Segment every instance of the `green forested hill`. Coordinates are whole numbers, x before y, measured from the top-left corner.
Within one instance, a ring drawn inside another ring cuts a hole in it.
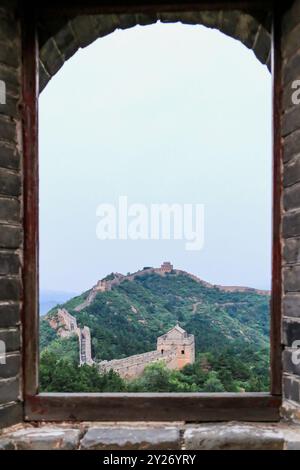
[[[96,361],[123,357],[156,349],[156,338],[170,329],[178,322],[187,332],[195,335],[196,349],[196,357],[209,363],[209,370],[217,371],[222,376],[222,370],[229,369],[232,377],[238,380],[239,368],[241,376],[247,374],[247,381],[259,378],[260,382],[259,388],[266,388],[268,380],[269,305],[269,295],[250,290],[243,292],[227,292],[217,287],[209,287],[204,283],[198,282],[185,273],[179,274],[175,272],[162,276],[155,273],[146,273],[131,280],[125,280],[109,291],[98,293],[92,303],[79,312],[73,309],[87,297],[88,292],[61,305],[77,318],[79,326],[86,325],[90,327],[92,339],[93,356]],[[58,339],[54,330],[50,328],[47,319],[57,311],[55,307],[41,321],[41,349],[74,362],[77,353],[75,341]],[[248,374],[243,370],[246,366]]]

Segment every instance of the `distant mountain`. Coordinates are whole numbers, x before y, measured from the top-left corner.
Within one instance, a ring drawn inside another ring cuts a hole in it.
[[[40,293],[39,307],[40,311],[40,315],[43,315],[47,313],[47,312],[58,304],[65,302],[75,296],[76,294],[74,293],[58,291],[46,290],[41,290]]]

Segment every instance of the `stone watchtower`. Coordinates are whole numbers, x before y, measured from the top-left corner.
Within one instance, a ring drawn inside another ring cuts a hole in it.
[[[175,326],[165,334],[157,338],[157,350],[161,353],[162,357],[167,354],[171,351],[176,351],[176,356],[174,368],[179,369],[183,368],[186,364],[193,364],[195,361],[195,344],[194,335],[188,333],[178,325]]]
[[[168,261],[165,262],[164,261],[160,268],[160,270],[164,273],[171,273],[173,270],[173,265]]]

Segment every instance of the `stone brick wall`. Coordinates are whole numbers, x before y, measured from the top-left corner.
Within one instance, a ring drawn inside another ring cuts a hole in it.
[[[22,284],[21,277],[22,255],[22,137],[20,116],[21,94],[21,39],[20,22],[16,15],[16,0],[0,0],[0,79],[6,83],[6,104],[0,104],[0,341],[4,341],[8,355],[6,364],[0,364],[0,425],[5,426],[22,419],[20,388],[21,376],[21,363],[20,314],[22,306]],[[296,0],[284,18],[282,47],[283,59],[283,102],[284,110],[282,121],[284,194],[282,204],[283,216],[283,282],[284,286],[283,305],[283,329],[284,395],[290,409],[299,410],[300,402],[300,367],[291,360],[294,341],[300,339],[300,106],[291,103],[292,81],[300,78],[300,0]],[[268,17],[259,20],[247,14],[236,12],[191,12],[187,13],[161,13],[157,15],[111,15],[91,17],[82,16],[72,19],[58,18],[51,22],[46,18],[41,20],[39,26],[41,43],[40,60],[41,89],[46,86],[47,82],[80,47],[85,47],[94,40],[119,28],[123,29],[139,24],[151,24],[159,20],[165,22],[179,21],[189,24],[201,24],[218,29],[240,41],[253,50],[259,60],[270,67],[270,22]]]
[[[6,364],[0,364],[0,420],[1,426],[10,424],[22,419],[22,410],[20,402],[20,366],[21,362],[20,353],[20,320],[22,289],[21,275],[22,253],[22,193],[21,160],[22,146],[20,116],[21,48],[20,25],[15,15],[14,7],[15,1],[9,2],[0,2],[0,79],[6,84],[6,104],[0,104],[0,339],[3,343],[7,353]],[[4,6],[9,3],[9,8]]]
[[[127,379],[131,379],[140,376],[143,372],[146,366],[152,363],[159,361],[164,361],[169,368],[176,368],[176,351],[174,350],[167,351],[163,357],[160,351],[155,350],[144,353],[131,356],[125,358],[108,361],[103,361],[99,363],[99,370],[108,372],[111,369],[118,373],[122,378]]]
[[[282,229],[283,235],[283,308],[282,341],[284,346],[283,357],[283,368],[284,372],[283,383],[284,398],[296,406],[300,406],[300,365],[296,365],[293,355],[296,351],[296,345],[295,341],[300,340],[300,105],[292,103],[292,93],[296,92],[293,86],[293,81],[300,78],[300,1],[297,0],[290,11],[285,15],[282,25],[282,54],[283,58],[282,69],[283,95],[282,137],[283,145],[283,225]]]
[[[126,29],[138,25],[149,25],[157,22],[170,23],[180,22],[184,24],[201,25],[217,29],[234,38],[239,40],[247,47],[252,49],[258,60],[270,68],[271,64],[271,38],[270,31],[271,27],[270,14],[258,19],[249,14],[235,11],[212,11],[166,12],[143,14],[84,15],[71,18],[63,24],[57,25],[57,20],[54,24],[45,17],[44,23],[40,25],[40,90],[42,91],[49,81],[72,55],[80,48],[84,48],[99,38],[107,35],[118,29]]]
[[[0,450],[128,450],[196,450],[300,450],[300,426],[287,426],[281,423],[275,424],[223,423],[192,425],[186,425],[182,422],[134,423],[85,423],[41,424],[37,426],[15,426],[0,433]]]

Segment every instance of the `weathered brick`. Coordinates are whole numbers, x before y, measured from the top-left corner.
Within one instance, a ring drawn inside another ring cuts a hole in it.
[[[295,131],[300,129],[300,106],[296,105],[293,105],[290,109],[285,112],[282,119],[282,136],[284,137],[290,134]]]
[[[225,423],[216,424],[209,423],[191,427],[185,430],[183,438],[184,440],[184,448],[188,450],[278,450],[283,449],[284,443],[284,438],[282,433],[271,427],[264,428],[259,426],[245,423]]]
[[[291,264],[300,263],[300,238],[291,238],[284,240],[283,249],[283,260],[284,264]]]
[[[285,376],[283,380],[283,391],[284,397],[290,400],[294,401],[298,403],[300,402],[300,381],[293,377],[289,376]]]
[[[21,191],[21,180],[20,175],[19,175],[8,170],[2,169],[0,167],[0,194],[4,195],[13,196],[19,196]]]
[[[18,223],[20,220],[20,203],[18,199],[14,198],[2,197],[0,195],[0,220],[9,223]]]
[[[0,280],[0,301],[17,301],[20,299],[21,289],[20,279],[19,278],[15,278],[1,277]]]
[[[290,319],[284,318],[282,326],[282,343],[289,347],[293,347],[293,343],[296,341],[300,341],[300,321],[297,319]]]
[[[20,393],[19,394],[20,385],[19,380],[16,376],[15,378],[4,379],[0,380],[0,404],[3,404],[9,402],[17,401],[19,397]],[[0,364],[0,370],[4,366]]]
[[[297,91],[292,87],[292,83],[294,82],[289,82],[283,87],[282,102],[282,106],[284,111],[286,111],[288,110],[294,105],[292,101],[292,96],[295,91]]]
[[[7,15],[1,15],[0,22],[1,20],[0,37],[0,41],[5,43],[9,43],[10,46],[12,42],[15,45],[18,34],[17,24],[15,20],[11,17]]]
[[[117,428],[101,427],[93,427],[88,430],[81,442],[81,449],[92,450],[113,450],[142,449],[180,449],[180,437],[178,429],[170,427],[160,428],[157,427],[149,428],[121,426]]]
[[[19,111],[19,101],[17,98],[13,97],[7,93],[6,96],[6,104],[1,104],[0,107],[0,115],[3,115],[8,116],[14,118],[18,117]]]
[[[22,231],[20,227],[11,226],[3,224],[0,224],[0,248],[19,248],[21,244],[22,240]]]
[[[46,86],[49,81],[50,81],[51,77],[51,76],[46,70],[44,65],[42,61],[40,59],[39,64],[39,92],[41,93]]]
[[[134,14],[119,14],[118,17],[118,28],[121,29],[128,29],[133,27],[136,26],[136,19]]]
[[[63,28],[64,28],[67,21],[68,21],[69,15],[68,16],[60,15],[55,15],[57,16],[48,17],[45,23],[44,20],[38,23],[37,27],[39,39],[39,47],[42,48],[47,41],[48,41],[50,37],[54,37],[55,34]]]
[[[13,377],[17,376],[20,372],[21,359],[19,353],[15,353],[11,354],[10,353],[6,354],[6,363],[4,364],[0,364],[0,379],[12,378]]]
[[[293,80],[298,79],[296,78],[300,76],[300,50],[299,52],[286,62],[283,68],[283,81],[284,85],[290,84]]]
[[[1,81],[2,79],[5,83],[7,92],[13,96],[18,97],[20,93],[20,73],[19,69],[13,68],[0,63],[0,73]]]
[[[14,67],[18,67],[20,63],[20,51],[18,47],[17,47],[15,43],[8,43],[1,41],[0,44],[0,63],[2,63],[6,65]]]
[[[92,18],[93,27],[97,38],[103,37],[113,32],[118,28],[119,24],[119,20],[118,15],[97,15]],[[87,45],[91,43],[94,39],[90,35],[90,42],[88,42],[88,38],[86,38],[87,42]]]
[[[300,360],[299,362],[300,354],[300,349],[285,349],[283,352],[283,371],[287,373],[297,375],[300,377]],[[295,357],[295,359],[293,359],[293,354]]]
[[[284,40],[287,36],[292,30],[299,22],[300,12],[300,5],[299,1],[294,1],[283,17],[282,24],[282,33]]]
[[[300,47],[299,41],[300,25],[300,21],[296,26],[285,35],[283,39],[283,45],[282,49],[283,57],[288,59],[298,51]]]
[[[288,136],[284,139],[283,150],[283,158],[284,162],[287,162],[297,155],[300,154],[300,130],[294,132]]]
[[[201,24],[202,22],[201,12],[193,11],[189,12],[167,12],[157,13],[157,17],[161,22],[165,23],[169,23],[180,22],[184,24]],[[212,24],[216,24],[218,21],[218,14],[215,13],[211,19]],[[155,22],[155,18],[153,15],[153,22]],[[137,24],[142,24],[141,22]]]
[[[137,25],[141,25],[143,26],[153,24],[157,22],[157,14],[155,13],[149,13],[145,14],[141,13],[138,13],[135,15],[136,19],[136,23]],[[195,13],[191,12],[193,13],[186,13],[186,21],[183,17],[182,20],[183,23],[191,24],[195,24],[194,21],[198,22],[197,21]],[[192,20],[192,23],[188,22]],[[181,14],[184,15],[184,13]]]
[[[64,59],[58,50],[54,40],[51,37],[42,48],[40,52],[40,56],[41,60],[42,61],[47,72],[52,76],[61,68],[64,63]]]
[[[259,29],[258,36],[257,36],[253,50],[254,54],[255,54],[259,61],[265,64],[269,56],[271,48],[271,38],[269,33],[262,27],[260,28]]]
[[[72,29],[69,24],[68,22],[60,31],[58,31],[54,38],[55,40],[56,45],[60,52],[63,56],[65,60],[67,60],[78,50],[80,46],[78,42],[77,41]]]
[[[297,265],[293,266],[288,266],[283,269],[283,283],[285,292],[296,292],[300,291],[300,265]]]
[[[289,163],[284,166],[283,178],[284,186],[287,187],[299,182],[300,182],[300,156],[296,158],[295,158],[289,162]]]
[[[61,428],[53,426],[42,426],[44,427],[21,429],[11,434],[10,437],[14,442],[17,450],[73,450],[78,447],[80,436],[80,429],[75,429]]]
[[[76,40],[80,47],[84,48],[90,44],[99,37],[96,29],[100,30],[102,24],[104,30],[104,26],[103,24],[104,20],[103,15],[97,15],[95,20],[92,15],[85,15],[83,16],[77,16],[76,18],[72,19],[70,23],[75,36]],[[108,31],[113,31],[115,28],[111,30]]]
[[[5,303],[0,303],[0,329],[16,326],[20,321],[20,305],[18,302],[12,303],[8,303],[3,302]]]
[[[287,317],[296,317],[300,318],[300,293],[286,293],[283,297],[283,315]]]
[[[181,22],[185,24],[201,24],[208,27],[213,28],[218,28],[221,24],[221,17],[220,12],[214,11],[202,11],[200,12],[166,12],[158,13],[158,18],[161,22],[166,23],[170,23]],[[227,28],[229,22],[227,20]]]
[[[5,342],[6,352],[12,352],[19,351],[20,349],[20,330],[17,328],[9,328],[11,329],[6,329],[0,330],[0,340]]]
[[[293,212],[289,212],[284,214],[283,219],[283,226],[282,230],[284,238],[287,238],[300,236],[300,213],[299,211],[295,211]]]
[[[234,38],[238,38],[239,36],[239,32],[240,28],[239,23],[242,15],[241,15],[239,11],[224,11],[223,13],[222,11],[221,31],[225,34],[229,36]],[[201,16],[201,11],[200,14]]]
[[[20,156],[16,148],[12,148],[6,145],[2,142],[0,142],[0,167],[4,168],[15,169],[19,169],[20,167]]]
[[[254,19],[252,15],[242,14],[239,19],[238,24],[237,22],[236,36],[246,47],[251,48],[253,47],[260,26],[258,22]]]
[[[5,252],[1,252],[0,250],[0,275],[10,275],[19,274],[20,264],[19,256],[15,253]]]
[[[285,189],[284,192],[283,197],[284,209],[287,211],[300,208],[300,183],[297,183],[292,186]]]
[[[23,420],[23,407],[21,403],[10,403],[0,406],[0,427],[4,428],[20,422]]]
[[[4,117],[0,114],[0,139],[2,139],[11,142],[15,142],[16,140],[16,127],[15,122],[11,119]]]

